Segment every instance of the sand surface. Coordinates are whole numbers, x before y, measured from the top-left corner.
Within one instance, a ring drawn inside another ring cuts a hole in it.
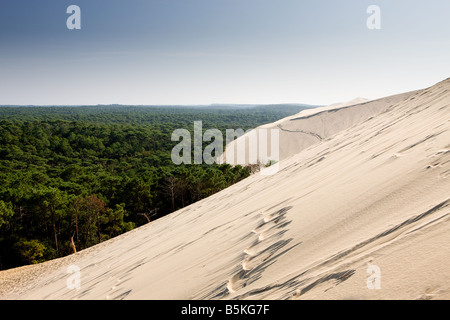
[[[450,112],[450,78],[424,90],[320,113],[308,118],[305,114],[280,122],[283,128],[299,128],[298,122],[322,137],[279,162],[279,171],[272,175],[256,174],[210,197],[125,234],[73,255],[41,264],[0,272],[0,298],[5,299],[450,299]],[[80,270],[80,289],[72,289],[66,285],[70,275],[66,268],[76,265]]]
[[[280,161],[297,154],[303,150],[345,129],[352,127],[385,110],[395,104],[406,100],[418,92],[414,91],[371,101],[363,98],[357,98],[347,102],[332,104],[328,106],[309,109],[304,110],[297,114],[280,120],[270,124],[263,125],[250,131],[227,145],[223,154],[219,159],[219,163],[229,163],[233,165],[239,164],[244,165],[258,163],[265,164],[271,160]],[[279,143],[277,147],[278,153],[274,158],[271,153],[272,139],[270,131],[274,129],[278,130],[279,137],[277,142]],[[259,145],[262,141],[267,147],[267,151],[259,152],[259,148],[255,151],[256,159],[250,157],[249,145]],[[244,154],[244,157],[238,158],[237,153]],[[253,136],[255,142],[251,142],[250,137]]]

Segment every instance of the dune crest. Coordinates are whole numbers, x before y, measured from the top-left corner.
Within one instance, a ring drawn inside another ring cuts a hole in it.
[[[250,135],[255,136],[259,144],[261,139],[265,139],[268,150],[271,148],[271,136],[261,135],[261,132],[266,132],[275,129],[279,130],[279,149],[278,161],[284,160],[321,141],[357,124],[383,111],[396,103],[403,101],[416,94],[418,92],[414,91],[370,101],[363,98],[357,98],[347,102],[332,104],[327,106],[304,110],[296,115],[290,116],[270,124],[263,125],[249,132],[230,143],[226,146],[225,151],[218,161],[220,163],[225,163],[247,165],[252,162],[249,156]],[[257,161],[264,165],[272,159],[269,151],[268,154],[258,154]],[[238,152],[243,153],[246,157],[239,158],[236,156]]]

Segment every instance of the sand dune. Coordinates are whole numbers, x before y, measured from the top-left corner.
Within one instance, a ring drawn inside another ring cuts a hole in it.
[[[351,127],[385,110],[391,106],[399,102],[407,99],[418,92],[414,91],[371,101],[363,98],[357,98],[347,102],[333,104],[328,106],[304,110],[296,115],[290,116],[273,123],[260,126],[240,137],[226,146],[224,154],[219,159],[219,163],[225,163],[246,165],[258,161],[264,165],[271,160],[280,161],[297,154],[301,151],[343,130]],[[253,135],[255,140],[259,143],[261,139],[265,139],[269,151],[265,153],[258,153],[257,159],[250,160],[249,153],[249,145],[251,145],[249,137]],[[274,159],[270,154],[271,144],[271,137],[269,134],[261,135],[261,132],[267,132],[273,129],[279,129],[279,134],[278,159]],[[240,158],[236,157],[239,152],[247,156]]]
[[[298,123],[321,136],[320,142],[311,137],[311,145],[299,145],[301,152],[290,155],[280,162],[280,170],[273,175],[256,174],[208,198],[128,233],[96,246],[64,258],[37,265],[0,272],[0,297],[4,299],[415,299],[450,299],[450,173],[450,78],[424,90],[311,115],[300,115],[280,124],[285,128],[299,128]],[[80,289],[68,289],[67,282],[70,275],[66,270],[72,264],[80,268]]]

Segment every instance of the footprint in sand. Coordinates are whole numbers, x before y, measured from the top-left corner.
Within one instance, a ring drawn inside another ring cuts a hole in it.
[[[252,270],[259,268],[265,263],[279,250],[286,244],[286,241],[280,240],[285,232],[287,231],[286,227],[292,222],[286,219],[286,213],[293,207],[289,206],[281,209],[272,213],[264,215],[263,216],[260,222],[252,231],[252,232],[256,238],[250,246],[243,250],[245,256],[240,265],[240,270],[233,275],[227,282],[227,288],[230,293],[232,293],[246,286],[252,275]]]

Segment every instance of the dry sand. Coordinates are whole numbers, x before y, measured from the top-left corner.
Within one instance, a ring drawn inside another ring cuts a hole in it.
[[[210,197],[128,233],[73,255],[47,263],[0,272],[0,298],[5,299],[412,299],[450,299],[450,147],[450,78],[430,88],[407,94],[378,108],[368,106],[375,101],[320,114],[316,127],[305,118],[295,119],[323,134],[322,139],[281,161],[279,172],[273,175],[256,174]],[[67,288],[68,268],[71,264],[80,267],[81,285],[79,289]],[[358,120],[342,128],[342,123],[353,122],[349,118]]]
[[[304,110],[296,115],[290,116],[270,124],[263,125],[254,129],[230,143],[226,146],[224,154],[219,159],[219,163],[225,163],[246,165],[250,163],[256,163],[258,160],[261,164],[265,164],[271,160],[276,160],[270,155],[271,145],[271,137],[269,131],[275,128],[279,133],[279,137],[278,156],[276,161],[280,161],[297,154],[303,150],[345,129],[347,129],[385,110],[395,104],[406,100],[418,92],[414,91],[371,101],[363,98],[357,98],[348,102],[332,104],[328,106]],[[261,139],[265,140],[265,144],[269,151],[261,154],[256,150],[257,155],[256,159],[250,160],[249,155],[249,145],[251,145],[249,138],[252,134],[258,145]],[[239,159],[236,155],[239,152],[248,156],[244,158]],[[260,132],[267,132],[263,137]]]

